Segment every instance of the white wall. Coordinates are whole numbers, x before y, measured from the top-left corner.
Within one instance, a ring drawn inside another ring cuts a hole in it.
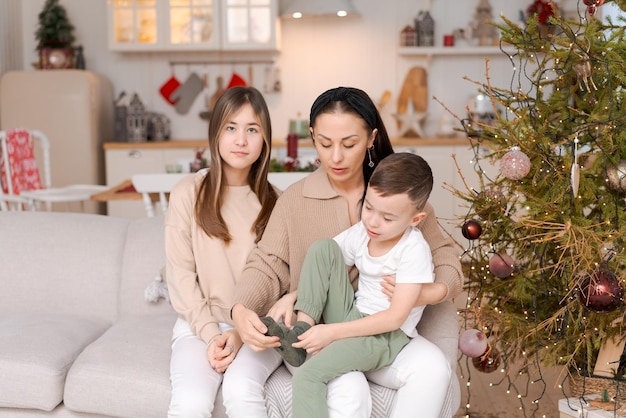
[[[355,86],[366,90],[376,102],[387,89],[394,95],[382,111],[392,136],[396,132],[391,113],[396,112],[395,103],[407,70],[413,65],[426,64],[422,59],[398,56],[399,32],[432,0],[352,0],[362,16],[356,18],[342,19],[282,20],[282,47],[277,59],[282,75],[282,92],[266,95],[273,122],[274,138],[283,138],[287,135],[289,119],[296,117],[299,111],[306,120],[312,101],[325,89],[341,85]],[[204,93],[198,97],[189,113],[181,117],[159,94],[158,89],[170,76],[169,60],[200,60],[219,56],[215,53],[174,54],[170,53],[114,53],[107,50],[106,0],[60,0],[76,29],[76,43],[84,46],[87,69],[108,77],[114,85],[115,93],[137,91],[148,110],[166,114],[171,119],[173,139],[200,139],[206,137],[207,125],[198,115],[204,108]],[[468,98],[477,92],[476,86],[463,79],[464,75],[483,82],[485,70],[484,58],[478,56],[463,57],[435,57],[430,61],[429,78],[429,95],[439,97],[454,113],[463,114]],[[473,18],[478,0],[433,0],[432,13],[436,23],[436,41],[441,46],[443,34],[467,25]],[[22,5],[22,21],[24,68],[31,69],[31,63],[38,61],[34,36],[38,14],[45,0],[23,0]],[[227,82],[233,70],[247,76],[247,66],[176,66],[176,76],[183,81],[191,71],[210,73],[210,80],[206,95],[215,91],[215,78],[221,74]],[[515,20],[519,10],[528,6],[531,0],[491,0],[496,21],[501,12]],[[498,87],[508,85],[511,68],[504,57],[491,57],[492,67],[491,76]],[[439,116],[445,112],[439,104],[431,100],[425,132],[428,136],[437,134]],[[261,89],[265,66],[257,63],[254,67],[254,84]]]

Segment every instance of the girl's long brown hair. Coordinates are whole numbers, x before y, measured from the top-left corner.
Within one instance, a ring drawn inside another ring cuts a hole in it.
[[[226,125],[231,119],[234,114],[247,104],[251,106],[260,124],[263,135],[264,142],[260,156],[253,164],[248,176],[248,184],[261,203],[261,209],[252,229],[256,236],[256,243],[261,238],[278,196],[267,180],[271,156],[271,122],[267,105],[262,95],[256,88],[238,86],[227,89],[221,96],[212,110],[208,129],[210,160],[210,167],[205,177],[198,188],[194,210],[197,223],[208,236],[221,239],[228,244],[232,238],[221,213],[226,187],[223,176],[223,162],[219,153],[219,142]]]

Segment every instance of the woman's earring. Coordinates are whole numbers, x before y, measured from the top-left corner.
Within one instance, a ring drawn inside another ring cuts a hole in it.
[[[367,148],[368,158],[369,156],[369,161],[368,166],[371,168],[373,168],[375,164],[372,159],[371,154],[371,149],[369,148]]]

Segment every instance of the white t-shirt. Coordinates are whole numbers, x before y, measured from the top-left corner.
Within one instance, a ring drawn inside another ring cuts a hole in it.
[[[384,275],[396,276],[396,283],[432,283],[434,279],[434,270],[431,251],[421,232],[415,227],[408,228],[398,243],[384,255],[377,257],[370,256],[368,250],[368,243],[370,239],[361,221],[333,238],[339,245],[343,253],[346,265],[351,266],[356,266],[359,272],[358,290],[355,295],[356,306],[363,314],[371,314],[385,310],[391,306],[387,297],[382,291],[381,282]],[[413,308],[401,328],[409,337],[413,338],[417,336],[416,326],[422,315],[425,306]]]

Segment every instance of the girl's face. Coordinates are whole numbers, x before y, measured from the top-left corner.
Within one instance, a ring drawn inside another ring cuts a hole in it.
[[[228,185],[242,185],[247,183],[246,179],[253,163],[258,159],[261,154],[264,142],[263,134],[260,123],[250,104],[246,104],[236,111],[232,116],[225,124],[223,130],[220,134],[218,147],[220,156],[223,162],[223,169],[225,178]]]
[[[315,146],[321,164],[325,169],[332,184],[340,184],[363,179],[362,166],[367,148],[371,147],[378,131],[374,130],[369,136],[363,119],[353,113],[323,113],[318,115],[311,130]]]

